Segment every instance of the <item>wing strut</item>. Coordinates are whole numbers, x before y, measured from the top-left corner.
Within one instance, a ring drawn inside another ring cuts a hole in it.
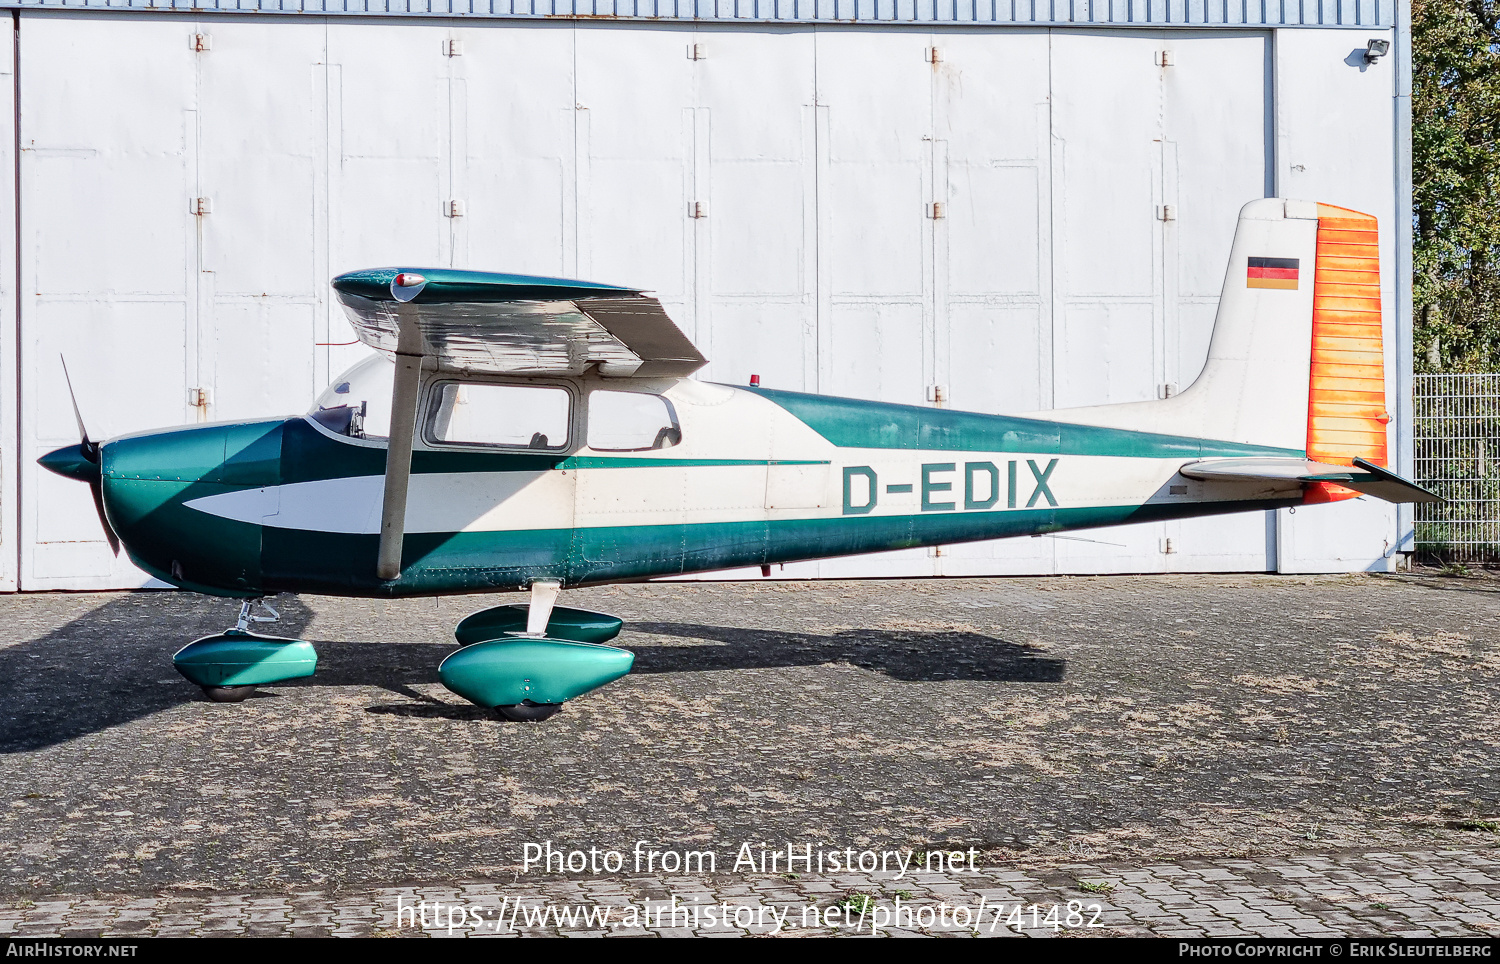
[[[380,536],[376,570],[377,577],[383,580],[394,580],[400,577],[405,519],[423,354],[421,335],[415,320],[415,312],[404,303],[398,310],[400,319],[393,388],[390,431],[387,451]]]

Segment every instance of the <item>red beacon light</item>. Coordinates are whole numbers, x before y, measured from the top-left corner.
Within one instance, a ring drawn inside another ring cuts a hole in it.
[[[398,273],[394,280],[394,284],[399,287],[415,287],[426,283],[425,277],[419,274],[410,272]]]
[[[750,387],[760,387],[760,376],[757,374],[751,374],[749,383]]]

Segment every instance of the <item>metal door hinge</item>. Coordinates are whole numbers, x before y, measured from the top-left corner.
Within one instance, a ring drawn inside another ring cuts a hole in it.
[[[189,207],[190,213],[199,216],[206,215],[211,213],[212,207],[211,199],[207,197],[190,198]]]
[[[946,217],[946,207],[945,202],[938,202],[931,202],[927,207],[927,217],[934,220]]]
[[[463,51],[463,40],[451,38],[444,41],[443,54],[448,57],[457,57],[462,55]]]
[[[1173,65],[1173,52],[1170,50],[1162,50],[1155,53],[1155,62],[1157,66],[1166,67]]]
[[[199,387],[188,389],[188,400],[190,407],[201,408],[207,409],[210,399],[210,394],[209,389]]]
[[[1158,399],[1166,399],[1178,394],[1178,387],[1176,383],[1170,383],[1158,384]]]
[[[1160,540],[1160,552],[1163,554],[1175,554],[1176,550],[1173,539],[1169,537]]]
[[[689,206],[689,216],[695,219],[708,218],[708,203],[705,201],[692,201]]]
[[[695,61],[705,60],[707,57],[706,44],[699,42],[688,45],[687,51],[688,59]]]
[[[941,405],[947,401],[947,393],[946,386],[942,385],[932,385],[927,387],[926,396],[927,401],[941,406]]]
[[[940,64],[942,60],[940,48],[933,46],[924,49],[924,60],[929,63],[934,64]]]
[[[1169,204],[1157,206],[1156,213],[1157,219],[1163,221],[1171,221],[1176,219],[1175,205]]]
[[[211,49],[211,35],[204,33],[195,33],[190,36],[190,48],[197,52],[204,52]]]
[[[460,200],[449,200],[444,203],[444,217],[457,218],[464,216],[465,211],[464,202]]]

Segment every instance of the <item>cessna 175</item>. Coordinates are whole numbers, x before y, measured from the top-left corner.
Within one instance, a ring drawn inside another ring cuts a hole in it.
[[[1242,208],[1205,368],[1188,390],[1167,399],[1009,417],[707,383],[689,378],[706,361],[647,292],[579,281],[440,269],[386,268],[348,272],[331,282],[360,340],[378,352],[339,378],[304,417],[183,427],[91,442],[79,418],[82,443],[44,455],[41,465],[91,485],[107,537],[147,573],[186,590],[244,599],[237,628],[189,644],[173,658],[180,672],[218,701],[241,700],[255,686],[312,674],[317,658],[310,643],[250,633],[253,599],[287,591],[377,597],[524,590],[530,603],[476,612],[456,628],[460,648],[439,665],[440,679],[455,692],[510,719],[537,720],[629,671],[634,656],[608,644],[622,628],[619,618],[555,606],[561,588],[841,555],[1332,501],[1368,494],[1397,503],[1437,498],[1387,470],[1387,422],[1376,219],[1322,203],[1264,198]]]

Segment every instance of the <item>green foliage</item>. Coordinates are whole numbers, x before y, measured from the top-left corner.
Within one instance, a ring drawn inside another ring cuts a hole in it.
[[[856,891],[850,891],[838,902],[834,906],[841,908],[846,913],[866,914],[871,911],[875,905],[875,899],[872,894]]]
[[[1418,372],[1492,371],[1500,362],[1500,0],[1412,0],[1412,137],[1414,197],[1414,363]]]

